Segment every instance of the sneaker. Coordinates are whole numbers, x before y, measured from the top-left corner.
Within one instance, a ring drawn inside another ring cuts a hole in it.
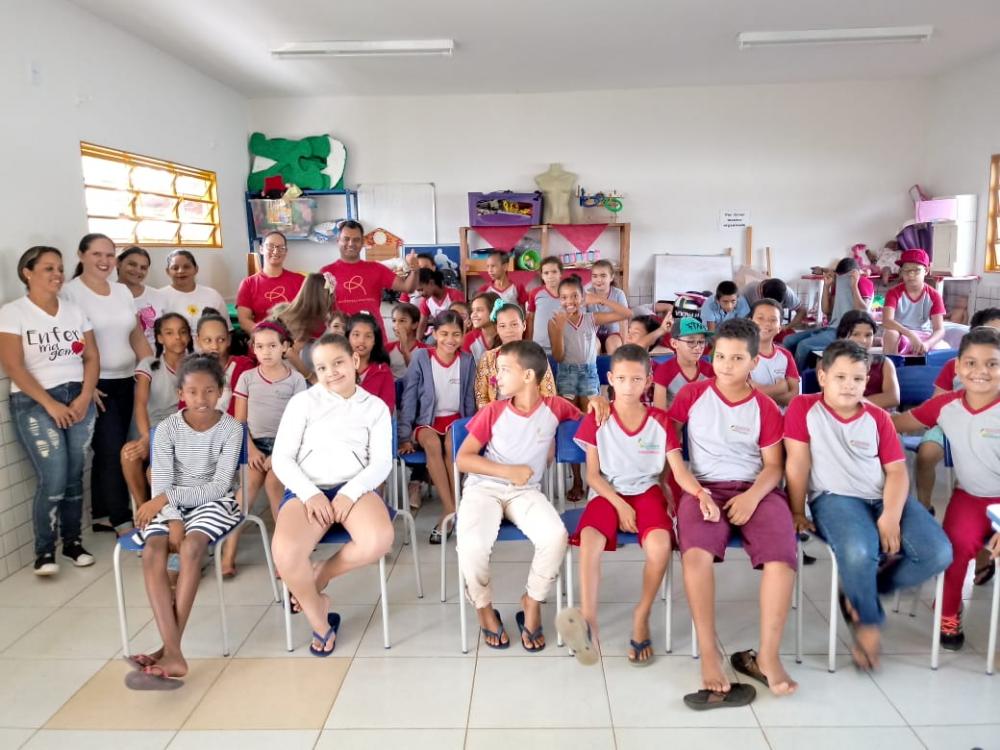
[[[59,567],[55,560],[55,556],[51,552],[37,557],[34,566],[34,574],[38,576],[50,576],[55,575],[59,572]]]
[[[964,635],[961,623],[961,617],[960,613],[954,617],[942,616],[941,622],[940,643],[941,647],[947,650],[954,651],[960,650],[964,644]]]
[[[86,567],[95,564],[95,558],[83,548],[80,542],[77,540],[70,542],[64,542],[62,548],[62,555],[70,559],[75,567]]]

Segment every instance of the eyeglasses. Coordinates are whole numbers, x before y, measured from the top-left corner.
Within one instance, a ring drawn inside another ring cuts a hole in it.
[[[684,344],[693,349],[703,348],[707,345],[707,341],[704,339],[696,340],[678,339],[679,342]]]
[[[918,266],[914,267],[906,268],[901,268],[900,275],[917,275],[921,272],[925,270],[923,266]]]
[[[264,244],[264,249],[275,253],[280,252],[287,252],[287,247],[283,245]]]

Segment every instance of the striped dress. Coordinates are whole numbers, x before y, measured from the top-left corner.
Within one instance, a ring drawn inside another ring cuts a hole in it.
[[[141,543],[151,536],[168,533],[168,521],[183,521],[186,533],[198,531],[206,535],[213,543],[237,525],[241,517],[240,507],[234,499],[236,474],[243,437],[243,425],[228,414],[222,414],[215,426],[203,432],[192,429],[184,419],[184,412],[178,412],[162,421],[156,428],[151,458],[152,498],[165,493],[168,502],[146,528],[136,532],[136,541]]]

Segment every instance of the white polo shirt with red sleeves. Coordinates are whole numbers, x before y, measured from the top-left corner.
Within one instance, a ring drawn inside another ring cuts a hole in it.
[[[715,375],[711,364],[699,359],[697,366],[697,373],[694,379],[689,379],[682,370],[675,356],[661,363],[654,369],[653,380],[654,385],[659,385],[665,387],[671,398],[675,397],[682,387],[690,383],[713,379]]]
[[[449,309],[452,302],[460,302],[464,301],[464,296],[460,290],[449,287],[445,289],[445,297],[443,301],[439,302],[431,296],[427,296],[422,298],[419,303],[418,308],[423,316],[432,318]]]
[[[757,365],[751,373],[751,380],[762,385],[772,385],[788,378],[799,379],[800,375],[793,356],[790,351],[778,345],[774,345],[771,356],[760,353]]]
[[[539,487],[546,466],[550,448],[560,422],[580,419],[581,412],[567,400],[557,397],[543,397],[529,414],[514,407],[513,399],[492,402],[481,409],[469,422],[468,431],[485,447],[484,456],[491,461],[507,465],[526,465],[532,468],[532,475],[526,486]],[[466,488],[482,482],[504,481],[497,478],[470,473],[465,480]]]
[[[876,500],[883,499],[885,480],[884,465],[906,460],[901,443],[888,412],[866,401],[862,401],[856,414],[848,419],[843,418],[827,405],[821,393],[796,396],[790,403],[784,419],[784,437],[809,444],[812,455],[809,489],[811,497],[826,493]]]
[[[931,316],[937,314],[946,315],[946,309],[942,296],[933,288],[925,284],[917,297],[911,297],[907,292],[904,284],[900,284],[888,290],[885,297],[884,309],[895,309],[894,320],[901,325],[911,330],[931,332]]]
[[[739,402],[730,402],[720,393],[714,380],[688,384],[679,391],[668,412],[670,419],[687,426],[688,447],[690,458],[690,469],[699,481],[716,482],[734,481],[743,482],[754,482],[764,466],[761,450],[781,442],[783,435],[783,420],[780,410],[771,398],[755,390]]]
[[[958,485],[968,493],[983,498],[1000,499],[1000,397],[983,409],[973,410],[966,402],[965,390],[940,395],[911,410],[910,414],[922,424],[928,427],[939,425],[949,442]]]
[[[612,404],[611,417],[599,427],[593,413],[587,413],[573,439],[585,451],[587,446],[597,447],[601,473],[620,495],[639,495],[658,483],[665,464],[669,435],[677,436],[671,425],[666,411],[650,407],[643,421],[636,431],[630,432],[622,423],[616,410]],[[597,492],[590,487],[589,498],[597,496]]]

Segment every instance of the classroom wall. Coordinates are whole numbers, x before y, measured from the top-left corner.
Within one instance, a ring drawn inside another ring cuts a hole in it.
[[[991,156],[1000,152],[1000,99],[996,96],[997,82],[1000,78],[1000,54],[995,54],[928,81],[929,93],[918,110],[928,119],[928,131],[921,185],[929,192],[936,195],[977,194],[979,212],[975,266],[981,274],[985,261],[989,174]],[[983,274],[979,290],[979,308],[1000,305],[1000,273]]]
[[[631,288],[636,297],[650,295],[654,253],[717,253],[733,246],[742,258],[743,233],[718,227],[721,209],[751,209],[755,250],[771,245],[776,275],[795,278],[812,266],[843,255],[855,241],[879,247],[913,214],[906,190],[917,179],[925,132],[924,118],[897,116],[925,98],[925,82],[896,82],[689,88],[520,95],[340,98],[323,97],[251,100],[250,126],[269,135],[297,137],[315,132],[332,132],[348,146],[347,182],[432,182],[436,185],[438,242],[458,241],[456,227],[467,223],[466,192],[475,190],[532,189],[534,176],[556,161],[577,174],[587,189],[616,188],[626,193],[624,219],[633,222]]]
[[[0,239],[0,302],[10,301],[24,292],[15,275],[16,259],[33,244],[55,245],[64,251],[68,273],[75,265],[76,242],[87,231],[78,143],[83,140],[217,171],[225,248],[198,252],[202,270],[199,280],[232,297],[245,270],[246,233],[242,197],[246,168],[247,107],[243,96],[63,0],[0,3],[0,187],[4,226]],[[34,474],[14,436],[8,406],[9,381],[0,372],[0,579],[34,559],[29,511],[35,485]],[[153,285],[167,282],[161,267],[167,249],[154,250]],[[33,83],[30,72],[33,62],[38,75]]]

